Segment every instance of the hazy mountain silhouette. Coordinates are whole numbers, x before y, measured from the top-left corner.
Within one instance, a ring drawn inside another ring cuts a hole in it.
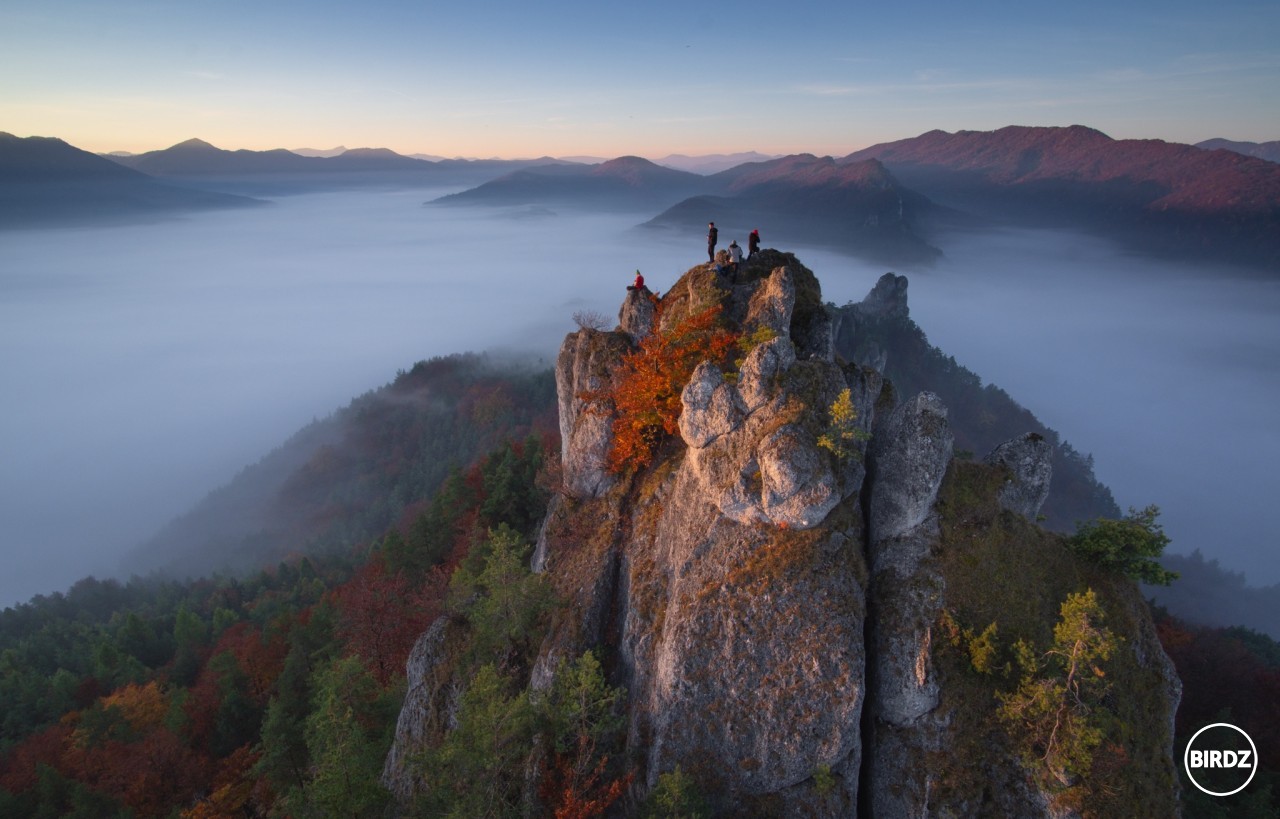
[[[727,154],[712,154],[691,156],[680,154],[672,154],[656,160],[658,164],[675,169],[702,174],[711,174],[726,170],[747,163],[753,163],[777,159],[776,155],[768,155],[752,151]]]
[[[629,210],[659,208],[706,188],[706,179],[699,175],[663,167],[640,157],[624,156],[596,165],[547,165],[515,171],[470,190],[440,198],[435,203],[446,205],[475,204],[506,206],[551,204]]]
[[[877,158],[905,184],[944,204],[1003,221],[1059,227],[1081,227],[1102,232],[1144,251],[1202,256],[1280,269],[1280,167],[1267,161],[1226,151],[1206,151],[1192,146],[1155,140],[1115,140],[1098,131],[1081,126],[1054,128],[1012,126],[989,132],[961,131],[954,134],[937,130],[909,139],[877,145],[842,158],[843,164]]]
[[[902,186],[882,164],[875,161],[841,164],[832,158],[801,154],[764,162],[744,164],[706,178],[706,188],[714,193],[687,198],[650,220],[646,226],[686,229],[713,220],[723,226],[722,237],[739,230],[742,239],[750,228],[765,225],[771,236],[785,235],[789,241],[804,241],[832,246],[888,264],[917,264],[932,261],[940,252],[923,239],[927,221],[941,213],[927,198]]]
[[[303,156],[310,157],[331,157],[339,155],[347,151],[346,147],[341,145],[334,148],[328,149],[298,148],[290,149],[293,153]]]
[[[305,156],[283,149],[262,151],[240,150],[231,151],[218,148],[200,139],[191,139],[165,149],[116,159],[120,164],[156,176],[179,177],[256,174],[318,174],[378,170],[390,170],[428,173],[433,166],[423,161],[405,157],[385,149],[367,149],[347,150],[333,157]]]
[[[1261,143],[1244,141],[1234,141],[1221,138],[1216,138],[1196,143],[1195,147],[1210,150],[1222,149],[1274,162],[1280,163],[1280,140],[1270,141]]]
[[[405,156],[384,148],[347,149],[333,156],[307,155],[284,149],[261,151],[220,149],[200,139],[191,139],[165,149],[136,155],[110,158],[120,164],[149,174],[203,187],[260,193],[287,193],[305,190],[370,186],[399,186],[422,187],[475,185],[516,169],[558,161],[547,157],[530,160],[445,160],[435,161]]]
[[[76,148],[59,139],[42,137],[21,138],[0,132],[0,227],[21,227],[46,224],[73,224],[104,220],[125,220],[189,210],[244,206],[263,203],[245,197],[188,189],[160,182],[145,174],[122,166],[116,162]]]

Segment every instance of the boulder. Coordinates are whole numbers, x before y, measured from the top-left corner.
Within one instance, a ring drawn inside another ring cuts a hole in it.
[[[997,496],[1002,506],[1031,520],[1035,519],[1049,494],[1052,475],[1053,447],[1044,437],[1036,433],[1029,433],[998,445],[984,460],[988,464],[1003,466],[1010,474]]]
[[[656,309],[653,295],[648,288],[643,286],[639,288],[628,288],[627,294],[619,310],[619,324],[618,331],[625,333],[635,345],[653,332]]]

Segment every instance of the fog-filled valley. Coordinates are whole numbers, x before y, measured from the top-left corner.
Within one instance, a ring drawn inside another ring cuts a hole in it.
[[[657,292],[704,258],[704,217],[684,231],[638,229],[651,214],[577,212],[563,208],[423,205],[450,190],[356,190],[280,197],[267,207],[203,213],[163,222],[105,227],[0,232],[0,378],[6,392],[0,463],[5,570],[0,591],[3,606],[63,588],[82,576],[116,574],[124,553],[302,427],[425,358],[463,351],[504,350],[549,367],[576,310],[613,316],[637,268]],[[1096,472],[1122,507],[1160,504],[1173,552],[1200,551],[1259,585],[1280,581],[1273,545],[1280,530],[1267,505],[1280,438],[1272,420],[1280,395],[1274,352],[1280,348],[1280,283],[1241,269],[1184,264],[1126,254],[1100,239],[1048,230],[991,230],[937,238],[945,255],[933,266],[895,271],[909,276],[911,314],[934,344],[1023,404],[1080,451],[1094,455]],[[793,252],[819,276],[827,302],[859,301],[887,268],[795,241],[770,226],[720,223],[721,247],[759,226],[765,246]]]

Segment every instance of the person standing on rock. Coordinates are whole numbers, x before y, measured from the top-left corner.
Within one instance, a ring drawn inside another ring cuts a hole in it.
[[[750,260],[755,254],[759,252],[759,248],[760,238],[758,229],[753,229],[749,235],[748,244],[747,260]]]
[[[713,222],[709,222],[709,228],[707,236],[709,263],[714,263],[715,259],[715,248],[718,238],[718,231]]]

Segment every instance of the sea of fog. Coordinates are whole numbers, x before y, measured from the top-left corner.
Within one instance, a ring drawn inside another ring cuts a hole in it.
[[[613,316],[637,267],[656,291],[705,257],[702,225],[692,225],[687,237],[633,230],[643,215],[552,213],[538,209],[446,209],[421,205],[441,192],[383,191],[288,196],[263,209],[207,213],[148,225],[0,233],[0,606],[66,587],[81,576],[113,574],[123,553],[314,418],[321,418],[423,358],[468,350],[512,350],[550,362],[577,309]],[[1065,234],[1022,231],[946,240],[947,259],[929,271],[910,273],[911,313],[934,343],[1026,406],[1083,452],[1095,454],[1097,473],[1124,506],[1158,503],[1175,551],[1199,549],[1260,584],[1280,581],[1275,545],[1280,524],[1269,511],[1280,440],[1273,418],[1280,403],[1280,284],[1120,255],[1106,243]],[[860,300],[885,269],[796,243],[761,226],[765,245],[793,251],[821,277],[828,301]]]

